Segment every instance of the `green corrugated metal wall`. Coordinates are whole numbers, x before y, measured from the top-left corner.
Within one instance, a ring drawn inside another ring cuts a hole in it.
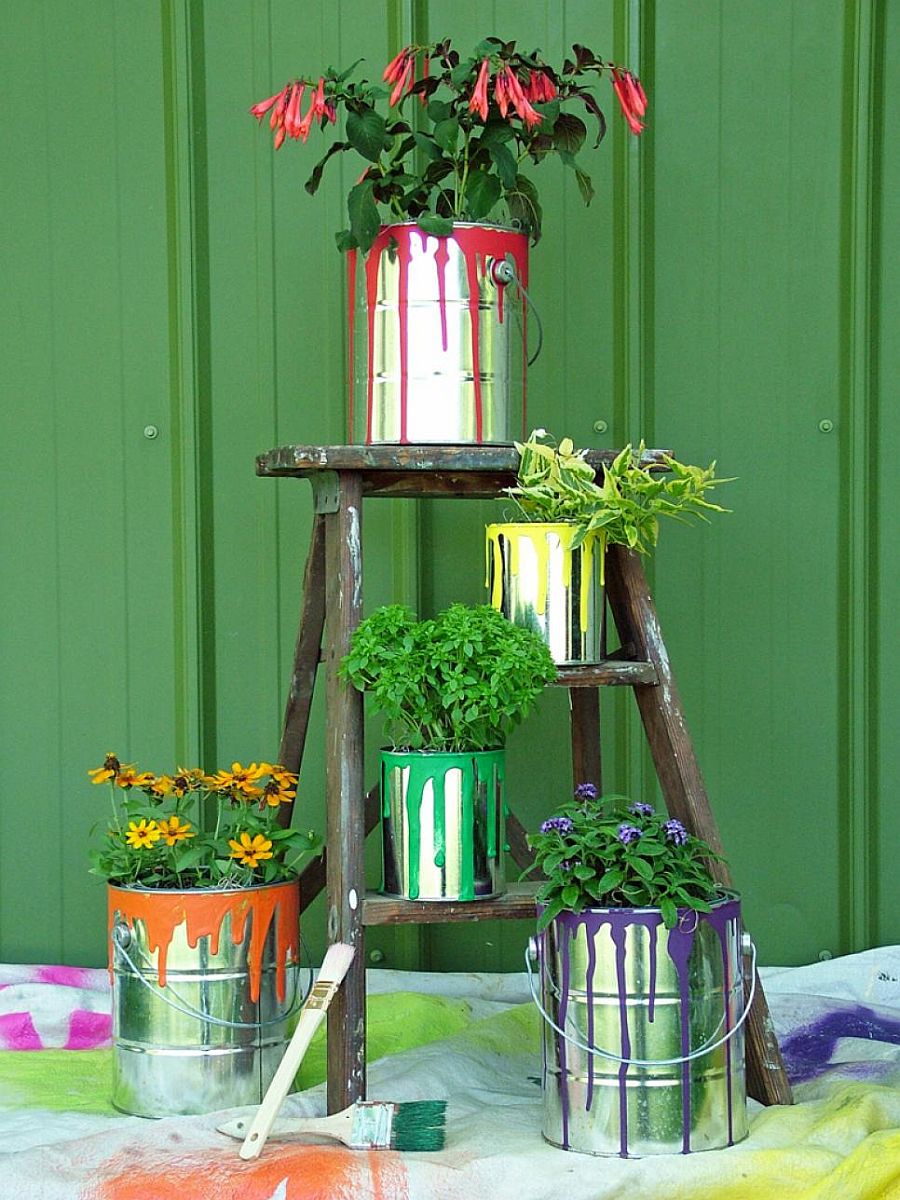
[[[530,380],[532,421],[584,444],[613,445],[642,436],[690,461],[718,458],[734,512],[706,530],[668,529],[653,568],[658,605],[708,784],[764,962],[798,962],[900,938],[895,826],[900,665],[892,618],[900,597],[895,536],[900,294],[900,4],[872,0],[552,2],[286,3],[282,0],[162,0],[157,4],[44,0],[6,15],[6,205],[3,527],[3,791],[0,809],[0,961],[101,962],[103,888],[85,874],[86,833],[105,809],[84,774],[111,747],[156,769],[188,760],[210,765],[274,753],[311,513],[306,485],[256,480],[253,455],[277,443],[343,441],[344,284],[331,234],[342,222],[339,171],[312,201],[301,190],[315,150],[291,146],[276,157],[245,109],[290,74],[365,56],[374,70],[405,41],[451,34],[464,48],[493,31],[559,56],[575,40],[634,65],[652,98],[652,122],[638,143],[620,124],[590,162],[598,193],[589,211],[554,167],[536,172],[547,212],[545,237],[532,256],[533,291],[547,323],[547,347]],[[481,599],[481,524],[491,504],[376,502],[367,506],[367,606],[398,597],[431,609],[454,599]],[[487,923],[467,928],[375,930],[369,940],[391,966],[516,969],[525,930]],[[569,788],[565,697],[555,692],[511,743],[511,784],[520,813],[533,825]],[[604,696],[607,787],[652,795],[653,781],[627,695]],[[304,823],[322,824],[322,711],[317,707],[301,789]],[[314,948],[324,941],[321,902],[307,923]]]

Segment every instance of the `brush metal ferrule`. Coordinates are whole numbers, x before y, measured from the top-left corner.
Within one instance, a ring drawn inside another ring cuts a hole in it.
[[[310,1010],[322,1010],[327,1009],[339,986],[339,982],[330,980],[316,981],[312,989],[304,1007]]]

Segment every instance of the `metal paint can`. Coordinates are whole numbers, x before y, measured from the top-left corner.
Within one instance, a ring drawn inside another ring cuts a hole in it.
[[[457,224],[449,237],[426,234],[412,222],[383,227],[363,260],[352,250],[348,255],[348,290],[350,301],[350,433],[355,443],[424,443],[457,444],[508,443],[524,435],[524,407],[526,362],[524,292],[527,286],[528,242],[526,235],[490,225]]]
[[[284,1052],[302,1005],[298,963],[299,883],[292,882],[241,889],[156,890],[109,887],[109,900],[113,1019],[113,1105],[121,1111],[146,1118],[205,1113],[228,1107],[260,1104]]]
[[[581,665],[599,662],[602,657],[604,610],[604,596],[601,578],[603,543],[598,533],[589,534],[579,546],[572,548],[577,528],[574,524],[518,522],[488,525],[486,529],[486,581],[492,606],[514,623],[537,632],[547,643],[554,661],[560,665]]]
[[[503,856],[505,833],[505,750],[462,753],[382,751],[381,762],[383,862],[384,866],[382,893],[404,899],[474,901],[496,897],[506,890]]]
[[[715,904],[710,915],[680,909],[677,927],[666,931],[659,909],[601,909],[561,913],[540,936],[537,949],[541,972],[541,1008],[548,1020],[542,1022],[543,1137],[553,1145],[586,1154],[634,1157],[663,1153],[685,1153],[730,1146],[747,1136],[743,1018],[750,1006],[744,997],[740,900],[731,893]]]

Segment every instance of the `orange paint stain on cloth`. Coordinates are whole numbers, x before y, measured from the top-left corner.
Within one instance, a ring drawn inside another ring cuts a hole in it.
[[[260,1159],[246,1162],[239,1158],[235,1149],[213,1150],[203,1154],[161,1157],[137,1148],[133,1153],[119,1153],[100,1170],[98,1179],[84,1200],[409,1200],[408,1176],[400,1155],[389,1151],[371,1152],[351,1151],[341,1147],[316,1145],[310,1146],[272,1144],[264,1148]]]

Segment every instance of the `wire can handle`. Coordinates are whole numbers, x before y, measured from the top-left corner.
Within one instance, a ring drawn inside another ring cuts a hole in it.
[[[542,350],[544,337],[543,326],[539,312],[516,272],[512,257],[509,253],[505,258],[495,260],[491,269],[491,277],[495,285],[499,287],[507,286],[511,283],[515,283],[534,316],[537,327],[537,347],[527,363],[529,367],[535,363]]]
[[[124,921],[116,921],[112,928],[111,939],[114,957],[118,956],[128,967],[132,975],[155,997],[177,1012],[214,1026],[230,1029],[259,1029],[281,1024],[301,1009],[312,987],[312,968],[310,955],[300,934],[300,943],[309,963],[309,983],[298,1004],[298,996],[301,992],[298,981],[301,964],[297,964],[293,976],[294,987],[293,995],[286,1011],[278,1016],[264,1021],[248,1022],[233,1021],[215,1017],[198,1009],[179,995],[169,983],[163,988],[153,985],[139,965],[135,963],[128,951],[132,941],[132,931]],[[154,966],[148,956],[141,953],[145,966]]]

